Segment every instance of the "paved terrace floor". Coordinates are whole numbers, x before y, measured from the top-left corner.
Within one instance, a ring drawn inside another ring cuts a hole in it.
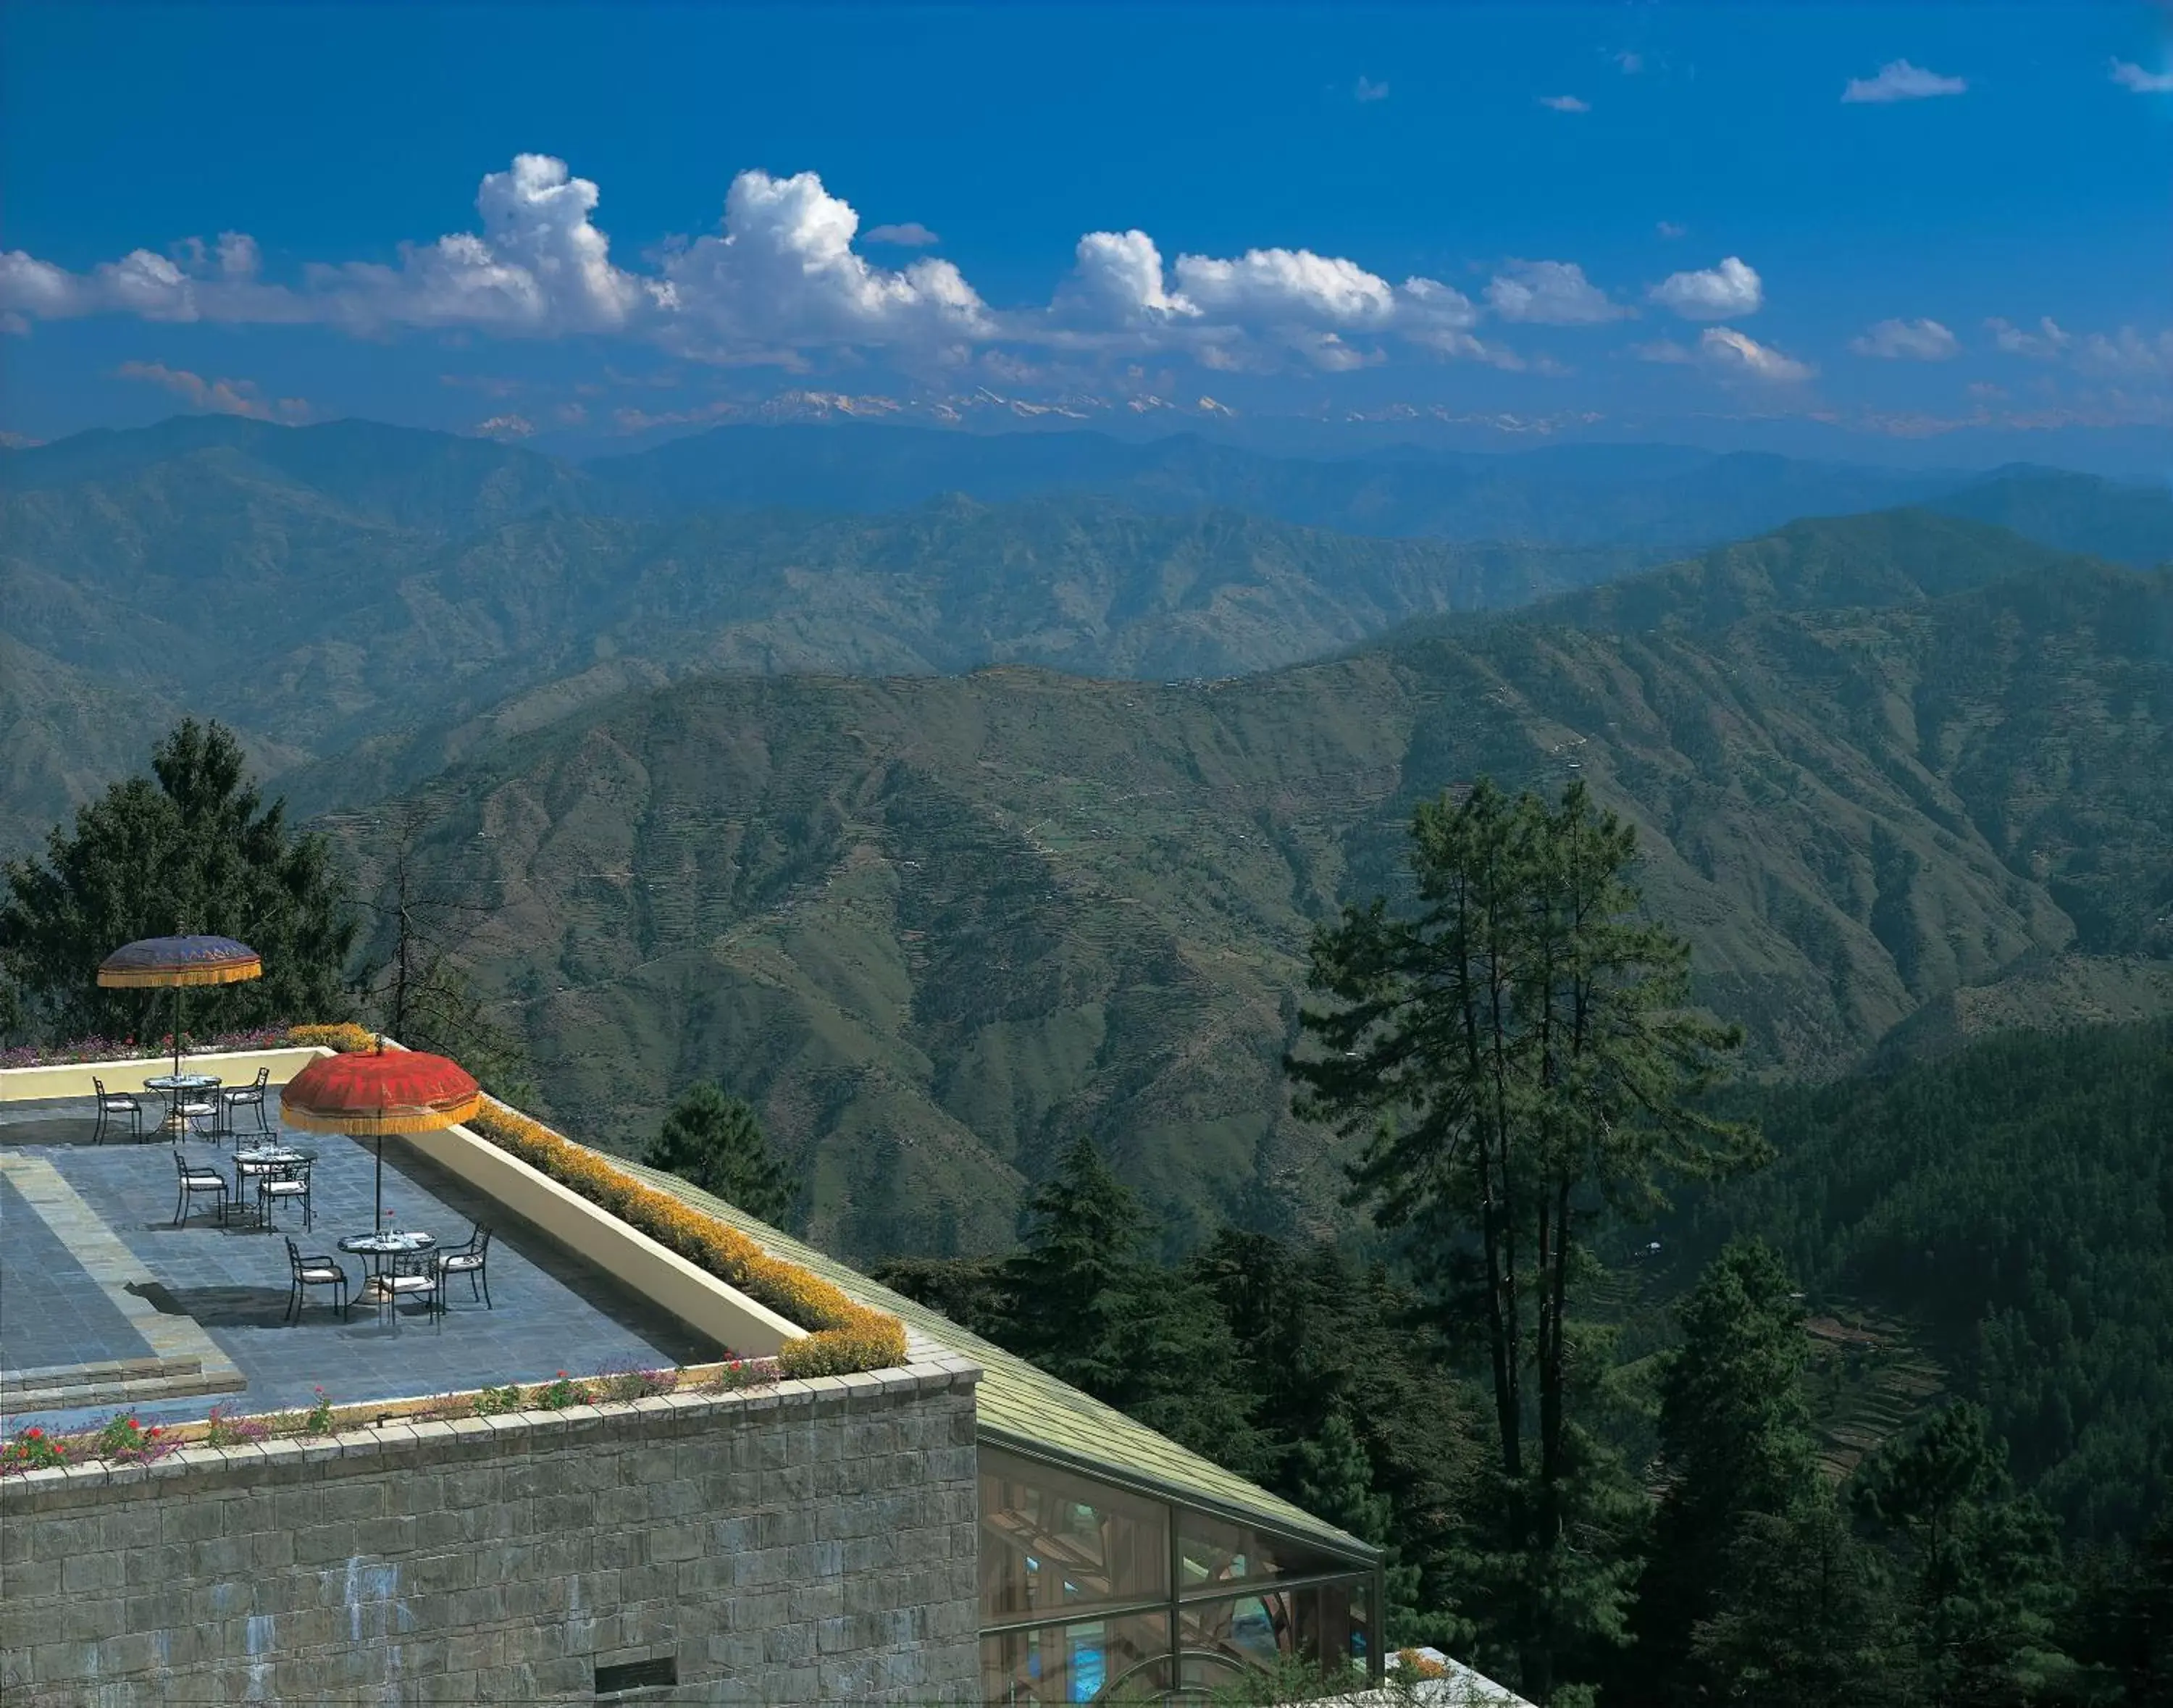
[[[282,1321],[288,1298],[287,1233],[307,1253],[334,1253],[338,1237],[373,1226],[375,1149],[371,1141],[281,1131],[287,1141],[314,1152],[314,1226],[305,1231],[298,1204],[275,1207],[272,1229],[216,1217],[208,1195],[175,1227],[175,1172],[168,1140],[91,1141],[94,1114],[87,1100],[0,1106],[0,1431],[32,1423],[62,1430],[100,1420],[120,1404],[145,1422],[197,1419],[220,1401],[240,1411],[272,1411],[310,1404],[318,1385],[338,1404],[610,1371],[707,1361],[721,1350],[396,1140],[385,1142],[384,1203],[402,1229],[429,1231],[445,1247],[465,1241],[475,1220],[493,1228],[488,1276],[494,1309],[471,1298],[467,1280],[454,1277],[442,1317],[411,1300],[390,1317],[359,1301],[345,1320],[330,1306],[330,1289],[312,1289],[299,1324]],[[233,1179],[233,1144],[190,1140],[188,1156]],[[365,1273],[363,1258],[340,1256],[357,1292]],[[58,1395],[94,1401],[57,1409]]]

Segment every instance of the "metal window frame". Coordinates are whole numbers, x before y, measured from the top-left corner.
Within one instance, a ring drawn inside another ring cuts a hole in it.
[[[1145,1477],[1123,1475],[1069,1453],[1022,1441],[1003,1432],[977,1431],[976,1485],[979,1480],[978,1448],[985,1445],[1079,1478],[1152,1500],[1167,1511],[1168,1591],[1162,1597],[1079,1607],[1066,1613],[1050,1611],[983,1624],[978,1628],[980,1639],[1104,1619],[1162,1614],[1167,1620],[1169,1638],[1168,1657],[1173,1668],[1182,1657],[1180,1614],[1186,1608],[1257,1594],[1362,1581],[1367,1589],[1367,1675],[1373,1686],[1385,1679],[1385,1554],[1369,1548],[1370,1559],[1354,1558],[1342,1569],[1200,1587],[1186,1593],[1181,1587],[1182,1563],[1181,1514],[1187,1510],[1221,1521],[1237,1522],[1318,1551],[1338,1553],[1336,1546],[1228,1504],[1187,1496]]]

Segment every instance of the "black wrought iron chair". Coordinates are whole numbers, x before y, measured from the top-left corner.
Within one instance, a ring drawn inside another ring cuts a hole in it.
[[[479,1296],[488,1309],[494,1308],[489,1296],[487,1271],[487,1258],[493,1231],[488,1228],[475,1223],[466,1244],[439,1253],[434,1264],[441,1281],[455,1274],[466,1274],[471,1280],[472,1296]]]
[[[275,1200],[299,1201],[304,1210],[305,1231],[313,1226],[310,1165],[307,1161],[296,1163],[272,1165],[256,1176],[257,1214],[260,1220],[267,1229],[271,1225],[271,1206]]]
[[[306,1297],[306,1289],[311,1286],[332,1286],[335,1290],[334,1303],[344,1319],[350,1313],[349,1282],[345,1269],[337,1258],[328,1254],[304,1255],[289,1236],[285,1242],[290,1264],[290,1288],[287,1311],[283,1315],[283,1322],[290,1317],[298,1323]]]
[[[266,1103],[269,1067],[260,1067],[253,1081],[245,1086],[224,1088],[219,1095],[221,1105],[221,1129],[229,1135],[235,1134],[235,1116],[237,1109],[254,1109],[257,1132],[264,1136],[273,1136]]]
[[[230,1190],[224,1174],[218,1171],[191,1161],[176,1143],[173,1153],[177,1172],[177,1199],[174,1226],[178,1226],[183,1223],[194,1197],[204,1193],[216,1193],[219,1216],[224,1221],[229,1206]]]
[[[396,1313],[399,1299],[410,1296],[421,1297],[427,1307],[434,1322],[443,1314],[443,1279],[434,1266],[418,1269],[400,1265],[380,1271],[369,1283],[382,1317]]]
[[[124,1115],[127,1118],[131,1136],[139,1140],[143,1137],[143,1109],[140,1101],[133,1095],[109,1093],[101,1079],[94,1075],[93,1080],[98,1107],[94,1142],[102,1144],[108,1131],[117,1118]]]

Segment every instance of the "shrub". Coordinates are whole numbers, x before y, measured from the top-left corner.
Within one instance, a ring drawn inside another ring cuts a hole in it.
[[[284,1039],[290,1047],[326,1047],[342,1053],[364,1052],[375,1047],[376,1035],[350,1021],[328,1025],[298,1025],[288,1029]]]
[[[179,1443],[167,1436],[161,1425],[143,1426],[135,1416],[116,1413],[92,1436],[92,1452],[95,1457],[122,1462],[147,1463],[170,1452]]]
[[[48,1435],[40,1426],[30,1425],[21,1430],[0,1447],[0,1474],[57,1467],[68,1463],[67,1443]]]

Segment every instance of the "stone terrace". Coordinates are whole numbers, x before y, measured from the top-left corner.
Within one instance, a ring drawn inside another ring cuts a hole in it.
[[[705,1361],[725,1351],[432,1164],[405,1140],[386,1141],[384,1201],[402,1228],[428,1230],[446,1246],[465,1241],[473,1220],[492,1226],[489,1311],[456,1278],[441,1320],[412,1301],[390,1318],[359,1302],[344,1322],[315,1288],[299,1325],[283,1322],[289,1278],[283,1236],[290,1231],[305,1253],[334,1253],[337,1237],[371,1228],[375,1156],[371,1142],[302,1133],[284,1135],[315,1155],[314,1227],[305,1231],[299,1205],[278,1206],[273,1231],[216,1219],[206,1198],[181,1228],[172,1226],[176,1188],[171,1145],[164,1137],[94,1145],[89,1102],[61,1101],[0,1107],[0,1427],[69,1428],[99,1420],[120,1404],[146,1422],[195,1419],[219,1400],[245,1412],[307,1406],[319,1385],[338,1404],[548,1380],[561,1368],[578,1374]],[[232,1145],[190,1140],[187,1154],[233,1177]],[[363,1258],[341,1257],[356,1290],[365,1272]]]

